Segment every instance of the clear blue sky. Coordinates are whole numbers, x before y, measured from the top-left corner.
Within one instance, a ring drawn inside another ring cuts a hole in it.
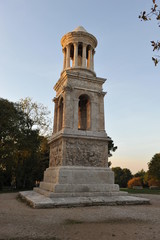
[[[160,65],[156,69],[151,60],[153,53],[150,44],[150,40],[156,40],[159,36],[159,29],[154,21],[146,23],[141,22],[138,17],[141,10],[149,9],[151,5],[152,0],[117,0],[113,1],[107,0],[83,0],[79,1],[75,0],[62,1],[46,0],[0,0],[0,97],[5,98],[11,101],[17,101],[21,98],[30,97],[35,101],[42,103],[50,109],[53,117],[53,107],[52,99],[55,95],[53,87],[59,77],[62,70],[63,62],[63,57],[60,40],[63,35],[81,25],[89,32],[96,36],[98,43],[95,56],[95,69],[97,76],[107,78],[104,88],[107,93],[105,100],[105,114],[106,130],[109,136],[111,136],[118,148],[111,159],[113,166],[127,167],[134,173],[143,168],[147,171],[147,164],[155,153],[160,152],[160,73]]]

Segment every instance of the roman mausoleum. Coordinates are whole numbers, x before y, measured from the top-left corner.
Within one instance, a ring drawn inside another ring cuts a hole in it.
[[[117,201],[123,204],[129,201],[135,202],[127,195],[119,191],[119,186],[114,183],[114,173],[108,166],[108,144],[110,140],[105,130],[104,111],[104,99],[106,92],[103,91],[103,85],[107,79],[97,77],[94,68],[95,51],[97,44],[97,40],[93,35],[89,33],[81,26],[70,32],[64,35],[61,40],[63,56],[63,68],[59,79],[54,87],[56,94],[54,100],[54,120],[53,133],[49,142],[50,146],[50,157],[49,166],[44,173],[44,179],[40,184],[39,188],[34,188],[34,191],[21,193],[26,200],[30,202],[34,207],[75,206],[80,205],[92,205],[114,203]]]

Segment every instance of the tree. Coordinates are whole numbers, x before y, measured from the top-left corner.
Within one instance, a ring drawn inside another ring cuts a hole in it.
[[[158,187],[156,186],[160,187],[160,180],[158,180],[154,178],[150,178],[148,181],[148,183],[149,187],[154,186],[155,186]]]
[[[149,168],[148,172],[149,178],[152,178],[156,180],[160,181],[160,153],[158,153],[154,155],[151,160],[148,164],[148,168]]]
[[[1,98],[0,101],[0,130],[1,128],[0,135],[0,164],[1,170],[5,176],[5,184],[9,184],[12,180],[12,177],[14,169],[15,159],[16,153],[20,145],[21,140],[22,138],[22,134],[25,130],[25,123],[24,119],[25,119],[23,112],[18,110],[13,103]]]
[[[132,178],[132,174],[130,170],[126,168],[122,169],[120,167],[116,167],[111,169],[114,171],[115,177],[115,183],[119,185],[121,187],[125,187],[123,188],[127,187],[127,185],[128,181]]]
[[[116,151],[118,147],[113,145],[115,144],[114,143],[112,139],[108,136],[109,139],[108,144],[108,156],[111,157],[112,156],[111,152],[115,152]]]
[[[49,150],[47,140],[46,138],[39,135],[38,129],[33,129],[33,122],[25,112],[21,110],[21,106],[19,104],[10,102],[4,99],[0,99],[0,155],[0,177],[3,181],[3,185],[9,186],[14,184],[17,188],[29,188],[33,187],[35,180],[42,180],[42,172],[46,166],[49,161]]]
[[[134,173],[134,177],[140,177],[143,184],[143,186],[148,186],[148,172],[145,172],[143,169],[139,171],[135,174]]]
[[[128,181],[128,188],[133,188],[135,186],[142,186],[142,182],[140,177],[135,177],[131,179]]]
[[[157,2],[156,0],[152,0],[153,4],[153,5],[150,10],[149,12],[144,11],[140,13],[139,18],[144,21],[148,21],[152,19],[154,16],[157,22],[158,20],[158,27],[160,27],[160,9],[158,5],[157,6]],[[160,42],[158,39],[156,42],[152,40],[151,42],[152,48],[153,46],[153,51],[159,51],[160,49]],[[157,65],[160,60],[160,56],[158,55],[159,56],[152,57],[152,59],[154,62],[155,66]]]
[[[40,134],[40,135],[47,136],[51,135],[51,120],[49,116],[50,112],[43,104],[35,102],[33,102],[31,98],[27,97],[28,98],[22,99],[19,101],[19,105],[22,111],[26,114],[27,118],[32,120],[32,129],[38,129]]]

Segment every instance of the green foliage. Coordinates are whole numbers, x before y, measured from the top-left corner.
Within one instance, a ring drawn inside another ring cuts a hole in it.
[[[127,185],[128,181],[132,178],[132,174],[130,170],[126,168],[122,169],[120,167],[116,167],[111,169],[114,171],[115,177],[115,183],[119,185],[121,187],[127,187]]]
[[[142,21],[150,21],[154,16],[155,18],[158,23],[158,27],[160,27],[160,9],[158,5],[157,6],[157,2],[156,0],[152,0],[153,4],[149,12],[144,11],[140,13],[139,17],[141,20]],[[160,41],[151,41],[151,44],[153,48],[153,51],[159,51],[160,49]],[[160,56],[155,56],[157,57],[152,57],[152,59],[155,65],[156,66],[160,60]]]
[[[157,153],[157,155],[156,153],[148,164],[148,168],[149,168],[148,172],[149,178],[153,178],[157,180],[160,180],[160,153]]]
[[[126,188],[122,188],[119,190],[124,191],[125,191],[129,193],[130,194],[160,194],[160,190],[148,189],[149,188],[138,189]]]
[[[39,131],[40,135],[47,136],[51,135],[51,120],[49,116],[50,112],[43,104],[35,102],[33,102],[31,98],[27,97],[28,98],[22,99],[18,102],[20,103],[18,103],[22,111],[25,113],[28,120],[32,120],[32,129],[36,129]]]
[[[35,180],[42,180],[42,171],[44,171],[44,168],[40,162],[46,153],[45,160],[46,161],[48,160],[47,156],[49,155],[48,149],[42,150],[41,144],[45,141],[43,137],[39,136],[39,131],[32,129],[33,122],[23,110],[22,112],[21,105],[13,103],[1,98],[0,101],[0,156],[0,177],[2,182],[0,187],[6,186],[10,186],[18,188],[29,188],[33,187]]]
[[[108,156],[111,157],[112,156],[111,152],[115,152],[116,151],[118,147],[116,146],[114,146],[114,142],[113,141],[110,137],[108,137],[109,141],[108,142]],[[109,167],[111,164],[111,162],[109,162]]]
[[[135,174],[134,173],[134,177],[140,177],[141,179],[141,181],[144,187],[147,187],[148,185],[148,172],[145,172],[143,169],[139,171]]]

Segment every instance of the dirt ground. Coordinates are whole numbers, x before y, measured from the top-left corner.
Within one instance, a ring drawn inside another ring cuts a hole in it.
[[[151,199],[151,205],[127,206],[112,206],[65,208],[45,209],[32,209],[24,203],[17,199],[17,193],[8,193],[6,194],[0,194],[0,239],[14,240],[29,239],[43,240],[41,239],[50,240],[82,240],[80,239],[87,240],[129,240],[160,240],[160,195],[137,195]]]

